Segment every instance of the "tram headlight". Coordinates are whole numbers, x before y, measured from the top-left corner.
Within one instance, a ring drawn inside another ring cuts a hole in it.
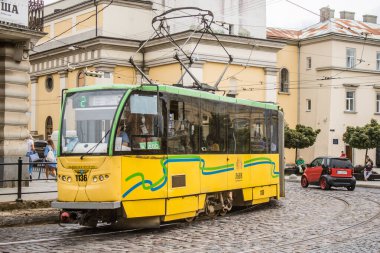
[[[97,177],[95,175],[93,178],[93,182],[97,182]]]
[[[67,178],[67,182],[71,182],[72,180],[70,176],[68,177]]]
[[[104,180],[104,176],[102,175],[100,175],[99,178],[100,181],[103,181]]]
[[[66,176],[63,175],[62,177],[62,181],[66,181]]]
[[[105,179],[108,179],[109,177],[109,175],[105,175]]]

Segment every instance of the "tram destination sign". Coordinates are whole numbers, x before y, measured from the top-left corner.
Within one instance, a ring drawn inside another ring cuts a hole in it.
[[[28,1],[24,0],[0,0],[0,22],[4,22],[9,23],[26,26],[28,26]]]
[[[117,106],[123,94],[114,94],[110,95],[100,95],[96,96],[92,95],[79,95],[74,98],[74,103],[73,107],[75,108],[79,108],[100,107],[112,107]]]

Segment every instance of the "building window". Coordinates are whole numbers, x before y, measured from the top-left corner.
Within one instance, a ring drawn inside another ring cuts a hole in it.
[[[306,111],[311,111],[311,99],[306,99],[306,104],[307,106]]]
[[[54,86],[53,78],[50,76],[49,75],[46,79],[45,83],[45,87],[48,92],[51,92],[53,90]]]
[[[53,131],[53,122],[51,116],[49,116],[46,118],[45,125],[45,139],[48,139],[51,135]]]
[[[280,92],[284,92],[288,93],[289,91],[289,73],[287,69],[286,68],[282,68],[284,69],[281,69],[280,76],[281,74],[280,79],[281,81]]]
[[[106,78],[111,78],[111,73],[109,72],[104,72],[103,77]]]
[[[376,63],[376,70],[380,70],[380,52],[377,52]]]
[[[312,62],[311,57],[307,57],[306,60],[307,69],[311,69],[312,65]]]
[[[356,64],[355,65],[356,57],[356,49],[352,48],[347,48],[346,51],[346,67],[349,68],[354,68]]]
[[[85,86],[85,75],[84,71],[80,71],[78,74],[77,79],[77,87],[81,87]]]
[[[377,93],[376,96],[376,113],[380,113],[380,93]]]
[[[354,112],[355,108],[355,92],[353,91],[346,91],[346,111]]]

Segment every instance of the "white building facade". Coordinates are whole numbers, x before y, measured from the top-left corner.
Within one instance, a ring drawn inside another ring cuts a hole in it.
[[[269,36],[298,42],[299,76],[299,87],[300,95],[299,102],[300,118],[299,123],[317,129],[321,129],[316,142],[312,147],[299,151],[307,162],[311,162],[314,157],[324,155],[339,156],[343,150],[354,164],[364,164],[365,150],[352,149],[343,142],[343,136],[348,126],[362,126],[369,123],[372,118],[380,122],[380,26],[377,22],[377,17],[372,15],[364,15],[362,21],[355,20],[355,13],[344,11],[340,12],[340,18],[334,18],[334,10],[326,7],[321,9],[321,22],[304,30],[295,32],[278,29],[268,29]],[[369,155],[379,166],[380,158],[376,148],[369,151]]]

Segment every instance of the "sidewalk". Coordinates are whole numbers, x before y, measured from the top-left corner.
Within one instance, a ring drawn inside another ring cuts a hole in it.
[[[26,194],[29,192],[46,192],[57,191],[57,182],[53,180],[43,180],[39,181],[35,180],[29,183],[29,187],[22,187],[22,200],[28,200],[26,201],[37,200],[53,200],[57,198],[57,192],[50,193],[46,193]],[[13,193],[15,194],[11,195],[0,195],[0,203],[5,202],[11,202],[17,200],[17,187],[13,188],[0,188],[0,194]],[[38,179],[39,172],[33,171],[33,178]],[[46,178],[44,173],[41,173],[40,179],[44,179]],[[51,176],[48,178],[52,178]]]

